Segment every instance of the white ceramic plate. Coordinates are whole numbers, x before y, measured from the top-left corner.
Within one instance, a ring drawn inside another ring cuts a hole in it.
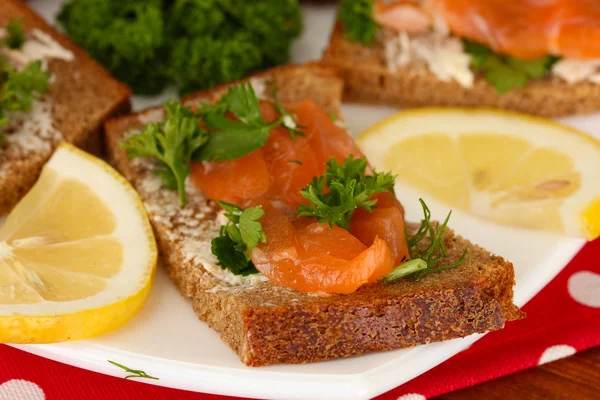
[[[123,376],[123,372],[106,361],[113,360],[135,369],[140,369],[161,379],[149,383],[195,391],[238,396],[275,399],[368,399],[393,388],[432,368],[476,341],[480,335],[407,349],[306,365],[278,366],[247,368],[207,325],[197,320],[189,303],[179,295],[164,273],[159,269],[158,278],[147,305],[137,317],[121,330],[93,340],[51,345],[32,345],[14,346],[28,352],[90,370],[116,376]],[[547,235],[529,231],[497,226],[459,212],[454,212],[451,226],[460,234],[513,262],[516,274],[515,303],[522,306],[552,279],[584,244],[582,240]],[[333,8],[328,6],[306,8],[306,33],[294,46],[294,60],[299,62],[319,57],[327,39],[334,14]],[[344,111],[350,128],[355,134],[397,110],[383,107],[345,106]],[[398,192],[407,208],[408,217],[415,220],[419,218],[418,194],[408,188],[400,187]],[[567,119],[566,122],[600,137],[594,126],[600,126],[600,115]],[[60,1],[40,0],[30,2],[50,20]],[[429,204],[435,216],[443,217],[448,209],[428,198]],[[134,105],[137,109],[160,101],[155,98],[135,98]]]

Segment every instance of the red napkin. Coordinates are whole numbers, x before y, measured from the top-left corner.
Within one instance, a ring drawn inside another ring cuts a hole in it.
[[[509,323],[505,329],[487,335],[466,350],[426,373],[399,387],[378,397],[377,400],[421,400],[462,388],[571,355],[578,351],[600,345],[600,239],[586,246],[552,282],[524,307],[529,317],[521,321]],[[137,400],[160,399],[183,400],[223,400],[232,398],[165,388],[98,374],[52,361],[17,350],[0,344],[0,400],[86,399],[118,399]]]

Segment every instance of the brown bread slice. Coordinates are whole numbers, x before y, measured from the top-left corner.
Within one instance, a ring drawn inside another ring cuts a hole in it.
[[[265,283],[257,287],[239,288],[228,286],[208,272],[202,258],[202,249],[210,251],[209,241],[218,234],[217,212],[219,207],[191,187],[188,191],[188,203],[180,209],[175,191],[162,189],[152,170],[154,164],[147,160],[128,160],[119,144],[126,132],[140,128],[144,121],[159,119],[162,115],[160,107],[144,112],[108,121],[106,125],[108,153],[112,162],[140,193],[154,227],[163,264],[182,294],[190,299],[197,316],[218,332],[247,365],[256,366],[278,363],[305,363],[355,355],[372,351],[381,351],[455,338],[502,328],[506,321],[522,318],[523,314],[512,302],[514,275],[512,264],[450,232],[447,236],[448,262],[457,259],[464,249],[468,249],[468,261],[456,269],[429,276],[419,281],[403,280],[390,284],[379,283],[367,285],[350,295],[334,295],[322,296],[303,293]],[[263,72],[259,77],[274,77],[280,97],[289,103],[312,97],[330,112],[338,113],[342,82],[328,69],[315,65],[282,67]],[[222,88],[203,92],[185,98],[188,104],[217,97],[223,92]]]
[[[25,32],[29,32],[35,28],[49,35],[64,48],[73,53],[74,60],[48,59],[48,70],[52,75],[51,90],[45,97],[51,101],[51,119],[54,130],[59,134],[42,137],[38,131],[35,138],[17,138],[20,133],[13,133],[11,141],[0,146],[0,216],[7,214],[36,181],[42,167],[51,155],[60,140],[64,140],[93,152],[98,152],[100,148],[100,132],[103,121],[109,117],[127,113],[130,109],[129,100],[130,92],[127,86],[112,78],[106,70],[94,61],[81,49],[61,35],[23,2],[14,0],[3,0],[0,9],[0,27],[4,27],[13,18],[23,18]],[[35,146],[24,144],[26,140],[38,142]]]
[[[444,82],[440,80],[423,65],[410,65],[399,67],[396,72],[392,72],[387,68],[382,41],[378,40],[368,46],[344,38],[342,24],[338,21],[333,30],[329,44],[323,55],[323,62],[338,69],[344,81],[344,101],[388,105],[403,107],[438,106],[483,106],[508,109],[546,117],[556,117],[575,114],[584,114],[600,110],[600,85],[586,82],[571,84],[556,77],[550,77],[531,81],[524,87],[501,94],[481,76],[476,76],[473,87],[468,89],[453,81]]]

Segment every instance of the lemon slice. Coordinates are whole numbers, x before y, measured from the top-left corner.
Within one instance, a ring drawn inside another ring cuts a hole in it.
[[[61,144],[44,168],[38,181],[11,213],[0,230],[0,343],[46,343],[87,338],[114,330],[129,320],[142,308],[152,283],[156,264],[157,250],[152,230],[138,195],[125,179],[104,162],[68,144]]]
[[[451,206],[499,223],[592,239],[600,236],[600,142],[572,128],[547,120],[518,113],[485,109],[425,108],[398,113],[373,126],[360,136],[358,143],[376,168],[390,170],[397,174],[399,180],[422,192],[426,192]]]

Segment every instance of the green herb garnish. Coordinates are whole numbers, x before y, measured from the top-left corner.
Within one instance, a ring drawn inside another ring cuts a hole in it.
[[[298,0],[256,0],[250,1],[228,0],[72,0],[65,2],[58,14],[58,21],[73,40],[88,51],[91,56],[105,66],[116,78],[129,84],[137,94],[157,94],[170,83],[175,84],[182,93],[188,93],[242,78],[253,72],[286,62],[289,58],[291,42],[302,32],[302,13]]]
[[[420,258],[416,258],[405,262],[394,268],[389,274],[384,277],[384,282],[391,282],[406,276],[408,276],[417,272],[425,269],[428,267],[426,262]]]
[[[156,174],[163,180],[165,187],[178,190],[181,205],[186,203],[185,180],[190,173],[190,164],[193,154],[207,142],[208,138],[207,133],[199,128],[198,119],[192,110],[178,102],[170,101],[165,104],[166,117],[163,122],[146,124],[140,133],[130,135],[121,143],[121,147],[126,150],[129,158],[140,157],[153,157],[161,164]]]
[[[215,104],[205,104],[198,108],[197,114],[202,117],[204,125],[214,133],[209,136],[209,141],[198,153],[194,158],[195,160],[212,161],[230,160],[241,157],[258,149],[266,144],[271,130],[278,126],[282,126],[288,130],[294,139],[296,134],[303,134],[295,123],[295,119],[283,109],[276,100],[275,105],[281,115],[277,120],[268,123],[261,117],[259,101],[251,84],[244,83],[230,87],[227,93]],[[229,111],[238,119],[238,122],[225,117]],[[293,127],[289,121],[293,121]]]
[[[274,102],[274,106],[276,110],[280,115],[281,124],[288,132],[293,140],[296,140],[296,136],[305,136],[304,130],[306,127],[298,125],[296,116],[288,113],[278,100],[276,86],[273,84],[271,92],[271,95]]]
[[[118,363],[110,360],[106,360],[110,363],[120,368],[129,373],[131,374],[126,376],[125,375],[125,379],[138,378],[143,378],[148,379],[159,380],[159,378],[148,375],[147,373],[141,370],[135,370]]]
[[[211,251],[217,258],[221,267],[230,270],[233,274],[246,276],[258,272],[251,260],[248,253],[261,242],[266,242],[266,236],[262,229],[262,225],[258,220],[264,215],[264,211],[261,206],[252,207],[244,210],[237,206],[226,202],[219,202],[220,206],[226,211],[225,215],[230,222],[226,225],[222,225],[220,229],[220,235],[211,241]]]
[[[487,47],[475,42],[467,40],[463,40],[465,52],[471,55],[471,68],[482,73],[487,81],[494,86],[499,93],[504,93],[513,89],[525,86],[528,81],[532,79],[538,79],[547,75],[558,58],[553,56],[548,56],[531,60],[523,60],[510,56],[500,55]]]
[[[205,104],[198,108],[197,112],[203,119],[203,123],[212,133],[207,144],[197,153],[195,160],[214,161],[230,160],[241,157],[254,151],[266,144],[271,130],[276,127],[285,123],[283,117],[269,123],[265,122],[261,115],[259,101],[251,84],[245,83],[230,87],[227,93],[215,104]],[[225,116],[229,111],[239,120],[233,120]]]
[[[343,22],[344,34],[347,38],[351,40],[369,44],[375,39],[380,26],[373,18],[374,0],[342,0],[339,13],[339,19]]]
[[[190,161],[221,161],[239,158],[260,148],[266,144],[271,130],[276,127],[286,125],[286,118],[292,118],[285,112],[276,120],[268,123],[261,117],[259,101],[250,83],[231,86],[223,97],[215,104],[203,103],[194,111],[178,102],[171,101],[165,104],[166,117],[163,122],[146,124],[140,133],[129,135],[122,145],[130,157],[152,157],[158,160],[162,166],[157,173],[163,180],[165,187],[179,190],[181,205],[186,203],[185,180],[190,173]],[[238,120],[227,118],[229,113],[233,114]],[[299,127],[295,126],[294,131],[297,135]],[[202,120],[202,128],[200,128],[198,118]]]
[[[8,47],[12,49],[17,49],[21,47],[25,41],[25,34],[23,28],[23,19],[13,19],[9,21],[6,27],[7,35],[5,42]]]
[[[397,267],[389,274],[385,278],[386,281],[392,281],[404,276],[412,275],[414,280],[418,280],[427,275],[432,273],[450,269],[461,265],[465,260],[467,251],[465,250],[461,255],[458,260],[453,263],[445,265],[439,265],[442,259],[446,254],[446,250],[444,244],[443,234],[447,225],[451,215],[451,210],[442,224],[432,224],[430,210],[423,200],[419,199],[423,209],[424,215],[421,225],[415,234],[411,236],[407,236],[407,242],[411,259]],[[421,243],[427,239],[428,243],[426,247],[421,246]]]
[[[370,199],[374,194],[393,190],[395,178],[391,173],[379,173],[375,172],[371,175],[365,175],[367,164],[366,158],[355,159],[351,154],[341,166],[333,157],[327,163],[327,169],[322,176],[313,178],[310,184],[301,191],[301,195],[309,201],[309,205],[303,204],[296,209],[298,215],[316,219],[322,223],[326,223],[332,226],[337,225],[348,230],[353,212],[359,207],[371,212],[378,200]],[[325,187],[329,188],[327,193]]]
[[[304,164],[299,160],[290,160],[289,163],[293,164],[302,165]]]
[[[50,89],[50,74],[42,70],[41,65],[41,61],[37,60],[29,63],[20,71],[11,66],[5,56],[0,55],[0,127],[9,122],[7,112],[30,112],[34,100],[38,99]],[[25,39],[25,35],[22,28],[22,20],[17,20],[13,19],[7,25],[8,36],[0,43],[0,46],[7,46],[11,48],[17,48],[21,47]],[[0,131],[0,144],[5,140],[5,136]]]
[[[33,101],[41,96],[50,89],[49,79],[51,74],[42,70],[41,65],[41,61],[37,60],[27,64],[23,70],[19,71],[10,67],[5,71],[6,75],[6,79],[3,84],[0,94],[0,112],[12,112],[17,111],[26,112],[30,111]]]

